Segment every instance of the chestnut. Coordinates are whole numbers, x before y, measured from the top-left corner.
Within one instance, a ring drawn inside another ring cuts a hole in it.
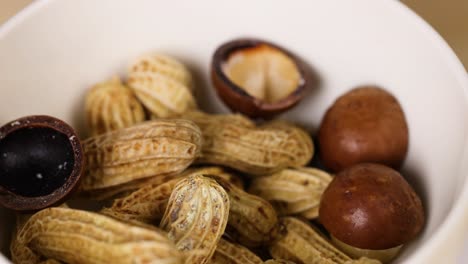
[[[9,122],[0,128],[0,205],[18,211],[33,211],[57,204],[65,199],[77,185],[83,170],[83,151],[78,137],[75,132],[68,124],[54,117],[41,115],[28,116]]]
[[[270,118],[296,105],[303,97],[306,90],[311,84],[311,74],[307,72],[303,63],[291,53],[285,49],[273,43],[257,39],[236,39],[227,42],[218,47],[213,56],[211,66],[211,78],[218,95],[232,111],[241,113],[253,118]]]
[[[326,189],[321,199],[319,211],[319,220],[332,237],[338,247],[348,254],[355,257],[365,256],[378,259],[383,262],[387,262],[394,257],[402,245],[414,238],[421,230],[425,221],[423,207],[420,199],[413,189],[399,173],[393,169],[384,165],[371,163],[360,163],[352,166],[338,173]]]
[[[318,139],[320,156],[324,166],[335,172],[339,171],[351,165],[363,162],[371,162],[380,163],[398,169],[404,160],[408,149],[408,127],[403,110],[395,97],[383,89],[375,86],[362,86],[354,89],[339,97],[327,111],[321,123],[318,134]]]

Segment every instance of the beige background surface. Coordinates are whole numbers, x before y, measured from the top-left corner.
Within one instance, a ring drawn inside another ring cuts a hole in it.
[[[433,26],[446,40],[454,50],[464,64],[466,69],[468,69],[468,0],[403,0],[404,3],[414,10]],[[1,24],[20,10],[33,1],[34,0],[0,0],[0,24]]]

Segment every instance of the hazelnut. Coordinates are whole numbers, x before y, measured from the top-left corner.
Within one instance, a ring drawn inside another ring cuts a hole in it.
[[[10,122],[0,128],[0,205],[18,211],[27,211],[38,210],[58,203],[64,200],[77,185],[83,170],[83,161],[81,144],[74,130],[64,122],[51,116],[28,116]]]
[[[339,97],[327,111],[321,123],[318,136],[320,156],[324,165],[331,170],[337,172],[351,165],[363,162],[370,162],[381,163],[396,169],[400,167],[406,156],[408,145],[408,128],[403,110],[396,98],[386,91],[380,88],[372,86],[364,86],[352,90]]]
[[[214,53],[211,66],[211,77],[218,94],[231,110],[242,113],[253,118],[270,118],[294,106],[303,96],[311,82],[310,74],[307,74],[304,65],[288,51],[283,48],[269,42],[256,39],[236,39],[223,44]]]
[[[368,257],[377,258],[385,262],[392,258],[398,251],[402,245],[415,237],[421,230],[425,221],[421,200],[412,188],[398,172],[389,167],[383,165],[370,163],[362,163],[350,167],[337,174],[323,194],[320,205],[319,214],[320,221],[344,252],[357,257],[364,255]]]

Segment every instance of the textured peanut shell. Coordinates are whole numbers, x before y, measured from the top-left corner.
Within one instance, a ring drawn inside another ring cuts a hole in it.
[[[174,58],[167,55],[161,54],[145,54],[135,60],[135,62],[129,67],[129,72],[147,72],[158,73],[167,77],[186,86],[187,88],[192,89],[192,82],[193,82],[191,74],[187,68],[180,62]]]
[[[219,240],[224,232],[228,219],[230,205],[228,195],[220,185],[215,181],[200,174],[197,174],[184,179],[178,182],[170,196],[166,210],[160,224],[161,228],[168,232],[168,237],[175,242],[177,249],[186,253],[187,258],[185,263],[191,263],[195,264],[208,263],[211,257],[214,253]]]
[[[209,175],[214,175],[224,179],[225,180],[238,187],[239,188],[244,189],[245,184],[243,180],[238,174],[231,170],[230,169],[219,166],[192,166],[194,167],[190,167],[182,173],[179,175],[182,177],[187,177],[191,175],[196,173],[200,174]]]
[[[216,250],[209,263],[212,264],[261,264],[264,262],[256,254],[250,251],[250,250],[239,244],[233,243],[221,238],[218,243]]]
[[[191,110],[197,109],[196,101],[191,92],[191,75],[185,67],[174,59],[164,55],[149,55],[141,58],[134,63],[129,69],[127,82],[138,98],[153,115],[160,117],[170,117]]]
[[[291,124],[284,122],[271,122],[256,128],[252,122],[241,116],[237,115],[211,115],[198,112],[192,112],[182,115],[182,117],[193,121],[199,126],[202,131],[204,141],[201,154],[195,163],[223,165],[252,175],[263,175],[276,172],[287,167],[302,166],[308,163],[312,157],[314,150],[312,141],[307,132],[300,128]]]
[[[378,260],[364,257],[362,257],[356,260],[352,260],[345,263],[346,264],[381,264],[382,262]]]
[[[125,183],[104,188],[80,193],[80,197],[84,197],[87,199],[100,201],[117,199],[128,195],[144,186],[153,185],[159,185],[175,177],[176,175],[169,174],[171,175],[157,175],[144,178]]]
[[[110,208],[105,208],[101,210],[101,213],[115,218],[120,220],[129,221],[135,220],[138,221],[151,224],[162,218],[163,214],[165,210],[170,196],[175,186],[181,179],[177,177],[169,180],[161,184],[154,185],[152,184],[145,186],[132,193],[127,196],[115,200]]]
[[[85,101],[85,108],[86,122],[89,133],[92,136],[126,127],[145,121],[145,113],[142,106],[130,89],[121,83],[119,77],[114,77],[113,79],[96,85],[88,91]]]
[[[205,174],[216,175],[235,184],[242,184],[239,178],[232,174],[228,173],[220,167],[202,167],[198,168],[192,168],[187,170],[180,174],[173,177],[157,177],[162,180],[158,181],[149,182],[145,185],[124,197],[115,199],[111,207],[103,209],[100,213],[122,220],[135,220],[146,223],[154,223],[162,218],[171,194],[177,183],[181,180],[190,176],[200,174]]]
[[[324,171],[318,169],[301,167],[302,168],[286,169],[268,176],[254,178],[249,188],[249,192],[259,196],[270,202],[275,208],[279,215],[285,216],[288,215],[301,215],[309,219],[317,218],[321,196],[332,179],[330,175]]]
[[[166,119],[148,121],[126,128],[89,138],[83,142],[83,146],[86,162],[85,174],[82,178],[81,191],[90,191],[108,188],[157,175],[168,175],[180,173],[192,163],[200,151],[202,140],[200,129],[193,122],[186,120]]]
[[[128,195],[137,190],[146,186],[156,186],[170,180],[175,177],[184,177],[188,175],[197,171],[201,173],[216,175],[224,178],[240,188],[244,188],[244,183],[241,177],[226,169],[218,166],[206,166],[202,167],[193,167],[188,169],[184,171],[180,174],[172,175],[157,175],[150,177],[106,188],[88,192],[83,194],[89,199],[98,200],[103,200],[117,198],[121,198]]]
[[[298,219],[291,217],[286,217],[279,220],[284,229],[282,234],[269,248],[271,256],[275,258],[288,260],[298,263],[310,264],[315,263],[343,264],[352,260],[352,259],[337,249],[324,237],[314,228]]]
[[[49,208],[36,213],[28,220],[17,234],[11,248],[13,262],[18,263],[40,263],[43,258],[48,258],[69,263],[183,263],[183,256],[175,247],[173,243],[162,233],[156,231],[129,225],[95,213],[65,208]]]
[[[290,261],[282,259],[271,259],[266,261],[265,260],[264,264],[295,264],[295,262]]]
[[[48,259],[43,261],[42,261],[38,264],[60,264],[63,263],[54,259]]]
[[[231,206],[230,207],[228,225],[225,232],[234,240],[245,246],[254,247],[268,244],[275,238],[278,232],[278,218],[276,212],[270,203],[259,197],[248,193],[219,177],[215,176],[209,176],[213,178],[225,189],[229,196]]]

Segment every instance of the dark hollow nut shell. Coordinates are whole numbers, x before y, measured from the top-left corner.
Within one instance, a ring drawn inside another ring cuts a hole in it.
[[[30,211],[42,209],[56,204],[64,200],[77,185],[83,170],[83,154],[79,139],[74,130],[66,123],[56,118],[42,115],[28,116],[9,122],[0,128],[0,205],[18,211]]]
[[[237,39],[222,44],[214,53],[211,65],[211,75],[213,84],[217,91],[218,95],[230,109],[254,118],[270,118],[296,105],[303,97],[306,90],[311,84],[311,74],[307,72],[302,62],[288,51],[272,43],[256,39]]]
[[[404,160],[408,149],[408,128],[404,113],[399,103],[395,97],[383,89],[373,86],[365,86],[356,88],[339,97],[327,111],[321,123],[318,135],[318,140],[321,160],[326,167],[335,172],[339,171],[351,165],[363,162],[371,162],[380,163],[398,169]]]
[[[332,236],[347,245],[361,249],[380,250],[393,248],[401,245],[413,239],[421,230],[425,221],[423,207],[420,199],[412,188],[398,172],[384,165],[368,163],[361,163],[348,168],[337,174],[325,191],[321,199],[319,214],[320,221]]]

